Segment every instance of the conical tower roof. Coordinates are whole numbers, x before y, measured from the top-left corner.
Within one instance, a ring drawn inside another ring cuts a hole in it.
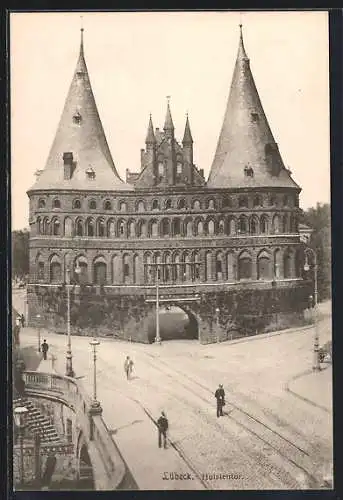
[[[189,143],[193,143],[192,135],[191,133],[190,126],[189,122],[188,113],[187,113],[185,129],[184,134],[183,140],[183,144]]]
[[[164,131],[174,131],[174,126],[171,114],[169,99],[171,99],[168,97],[167,105],[167,109],[164,126]]]
[[[124,183],[118,174],[111,155],[99,115],[92,90],[84,55],[83,38],[83,29],[81,29],[81,40],[79,57],[55,137],[48,158],[45,168],[31,189],[51,189],[126,190],[133,188],[129,185]],[[74,170],[71,179],[64,179],[63,153],[73,153]],[[90,169],[95,173],[94,179],[90,179],[85,172]]]
[[[242,29],[240,24],[241,30],[237,57],[223,123],[207,184],[210,187],[228,187],[232,188],[249,187],[287,187],[300,189],[291,177],[289,172],[284,165],[263,109],[250,67],[249,60],[246,53],[243,40]]]
[[[147,133],[146,140],[145,142],[148,144],[152,144],[156,143],[156,138],[154,132],[154,131],[151,114],[150,115],[148,127]]]

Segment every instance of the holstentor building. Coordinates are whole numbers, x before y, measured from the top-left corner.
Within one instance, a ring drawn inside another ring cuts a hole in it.
[[[254,82],[241,31],[238,52],[222,128],[208,179],[193,162],[193,140],[188,116],[181,141],[177,138],[168,101],[163,129],[155,128],[150,116],[139,172],[126,171],[126,182],[120,178],[109,149],[93,95],[85,59],[82,32],[79,58],[54,141],[44,170],[38,172],[36,182],[28,192],[30,203],[30,283],[28,287],[28,323],[35,324],[38,312],[44,324],[64,330],[66,318],[67,267],[71,270],[71,330],[88,331],[145,341],[152,340],[147,328],[155,307],[156,285],[156,267],[149,264],[163,263],[159,276],[159,293],[162,304],[180,306],[190,317],[190,334],[203,342],[222,341],[232,336],[265,329],[274,325],[291,323],[307,305],[308,284],[301,276],[302,253],[298,227],[300,189],[285,166],[267,120]]]

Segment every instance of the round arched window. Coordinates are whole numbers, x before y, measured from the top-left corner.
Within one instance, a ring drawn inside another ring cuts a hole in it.
[[[89,204],[89,208],[92,209],[96,209],[96,201],[94,200],[90,200]]]
[[[111,210],[112,206],[110,201],[108,200],[107,199],[104,203],[104,209],[107,210]]]
[[[73,208],[76,209],[81,209],[81,201],[79,199],[75,199],[77,200],[74,200],[73,204]]]
[[[38,208],[40,209],[45,208],[45,206],[46,204],[44,199],[40,199],[38,203]]]

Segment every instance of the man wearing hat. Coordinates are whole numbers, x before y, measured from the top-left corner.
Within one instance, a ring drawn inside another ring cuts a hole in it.
[[[225,404],[225,392],[222,384],[219,384],[219,386],[216,391],[215,393],[215,397],[217,401],[217,417],[222,416],[223,416],[223,410],[222,412],[223,407]]]
[[[165,448],[167,447],[166,440],[167,436],[166,435],[168,428],[168,421],[164,412],[162,410],[161,415],[157,421],[158,431],[158,445],[160,449],[162,445],[162,435],[163,437],[163,447]]]

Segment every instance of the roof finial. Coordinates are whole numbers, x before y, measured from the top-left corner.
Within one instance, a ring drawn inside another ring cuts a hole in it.
[[[80,33],[81,31],[81,40],[80,51],[83,55],[83,34],[84,30],[83,25],[83,16],[80,16],[81,24]]]
[[[167,101],[167,103],[169,107],[171,97],[169,94],[167,97],[166,95]]]

